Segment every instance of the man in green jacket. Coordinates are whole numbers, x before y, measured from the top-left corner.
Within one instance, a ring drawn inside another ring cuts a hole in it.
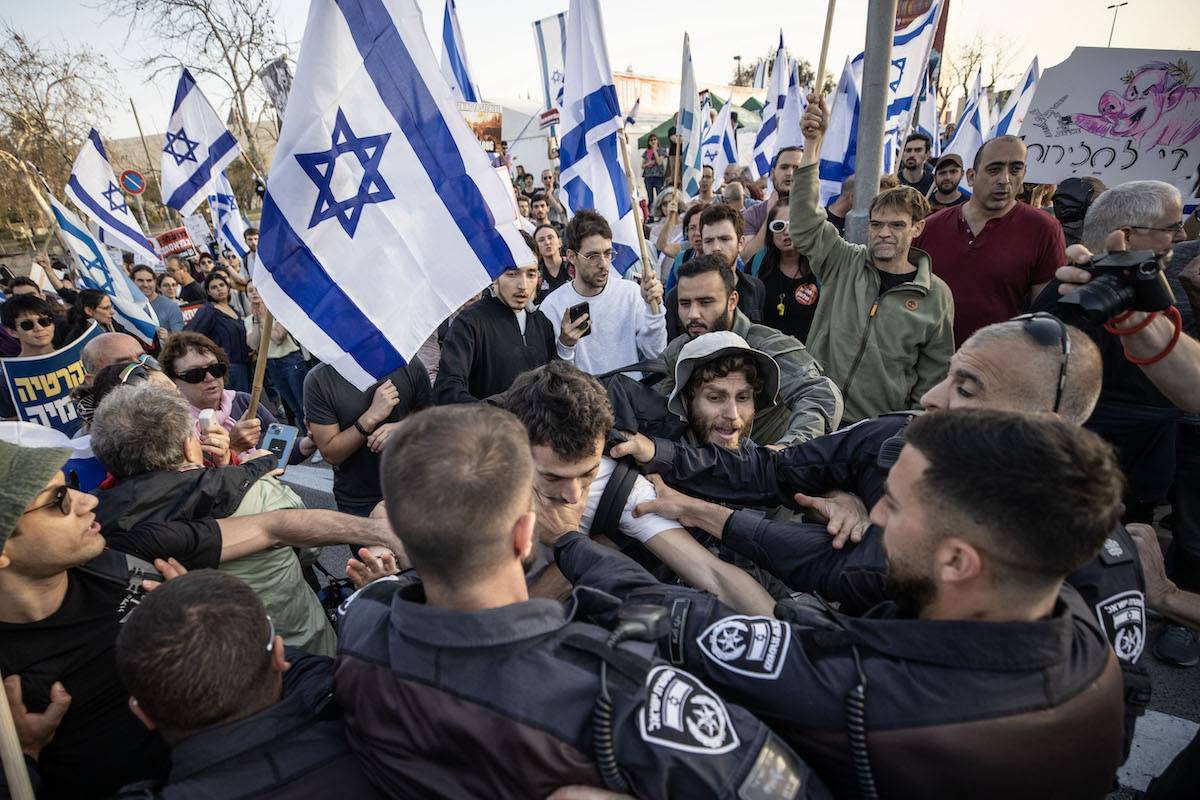
[[[821,284],[821,294],[806,345],[841,390],[846,405],[842,423],[852,423],[888,412],[920,407],[920,397],[945,377],[953,350],[953,301],[948,286],[932,273],[929,255],[910,245],[922,229],[929,207],[927,200],[909,186],[881,191],[871,203],[867,246],[847,243],[827,219],[819,199],[818,155],[829,118],[822,100],[810,102],[800,124],[805,138],[805,154],[794,174],[790,206],[790,232],[794,247],[806,259]]]

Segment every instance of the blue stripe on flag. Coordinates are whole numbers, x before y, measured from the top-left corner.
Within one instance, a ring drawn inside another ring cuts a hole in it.
[[[550,94],[550,78],[545,43],[544,34],[542,30],[541,20],[537,20],[533,23],[535,28],[535,34],[538,46],[546,110],[548,110],[554,106]]]
[[[566,134],[560,142],[560,171],[565,171],[587,156],[587,134],[595,127],[608,123],[615,117],[619,117],[620,113],[614,85],[608,84],[597,89],[586,96],[583,102],[584,119],[581,123]]]
[[[563,186],[569,198],[568,206],[573,209],[589,209],[595,207],[594,199],[594,195],[591,189],[583,179],[579,177],[574,177]]]
[[[295,232],[268,191],[264,199],[258,269],[267,269],[276,283],[319,328],[367,372],[378,379],[405,362],[403,357],[329,274],[304,242]]]
[[[495,225],[495,220],[477,185],[468,173],[457,145],[436,103],[382,0],[336,0],[380,98],[399,126],[448,212],[490,276],[494,278],[517,262]]]
[[[108,161],[105,149],[97,131],[94,128],[89,131],[89,138],[92,142],[104,160]]]
[[[213,166],[231,149],[237,145],[236,138],[227,130],[209,147],[206,159],[200,163],[189,179],[176,190],[166,201],[167,205],[177,209],[182,208],[184,203],[207,185],[211,180]]]
[[[83,189],[76,176],[72,173],[68,184],[76,196],[87,208],[91,214],[108,226],[118,231],[129,239],[153,253],[157,252],[155,246],[145,238],[142,234],[126,225],[97,203],[94,198],[87,194]]]
[[[601,157],[608,170],[610,180],[617,205],[617,219],[623,218],[632,208],[632,202],[627,182],[618,150],[619,145],[617,132],[615,132],[597,143]]]
[[[185,67],[182,71],[181,79],[177,85],[177,91],[174,100],[171,114],[173,117],[190,91],[196,84],[194,79]]]
[[[464,62],[462,54],[459,52],[455,38],[456,28],[456,17],[453,7],[453,0],[447,0],[443,28],[443,41],[450,63],[450,67],[464,101],[471,102],[477,102],[478,100]]]

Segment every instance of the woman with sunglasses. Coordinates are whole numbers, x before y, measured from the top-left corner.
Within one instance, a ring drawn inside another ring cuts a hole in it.
[[[768,229],[764,244],[761,266],[757,274],[766,287],[763,323],[804,342],[807,338],[817,306],[820,284],[809,268],[808,261],[794,249],[788,229],[788,205],[777,206],[769,214],[766,224]]]
[[[84,289],[79,292],[67,316],[67,324],[59,333],[55,343],[60,347],[73,341],[83,334],[93,322],[97,323],[104,332],[130,333],[114,320],[114,309],[111,297],[102,291],[94,289]]]
[[[223,368],[229,373],[222,376],[231,390],[238,392],[250,391],[250,352],[245,328],[240,315],[230,304],[231,288],[229,278],[222,272],[214,270],[205,277],[204,286],[208,301],[185,326],[184,330],[202,335],[220,348],[226,355]],[[171,368],[167,366],[168,373],[175,377]]]
[[[33,294],[16,294],[7,299],[0,308],[0,319],[6,331],[16,339],[20,346],[19,357],[25,357],[46,355],[54,351],[55,325],[52,308],[47,301]],[[0,388],[0,418],[9,419],[18,417],[10,392],[5,388]],[[7,387],[7,379],[0,362],[0,381]]]

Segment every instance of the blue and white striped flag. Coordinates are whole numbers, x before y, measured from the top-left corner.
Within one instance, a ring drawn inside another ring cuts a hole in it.
[[[221,120],[187,69],[182,68],[163,147],[161,191],[164,203],[185,215],[192,213],[207,197],[211,183],[222,170],[240,154],[240,145]]]
[[[756,135],[751,162],[751,170],[756,179],[769,174],[771,164],[777,149],[776,141],[781,117],[786,107],[791,59],[787,57],[784,47],[782,30],[769,81],[765,106],[762,113],[762,123]]]
[[[115,320],[132,334],[148,344],[153,340],[159,326],[155,312],[131,278],[111,261],[106,249],[93,237],[83,222],[58,201],[53,195],[48,193],[53,213],[65,241],[77,261],[76,268],[84,288],[102,290],[112,299]]]
[[[1019,133],[1022,122],[1034,97],[1040,73],[1038,59],[1036,55],[1020,82],[1010,95],[994,123],[988,138],[1010,134],[1015,135]]]
[[[623,118],[620,111],[608,58],[602,18],[597,0],[571,0],[568,18],[562,137],[560,141],[560,191],[563,202],[572,213],[591,208],[606,218],[613,230],[614,267],[622,276],[640,259],[637,226],[640,222],[640,210],[634,206],[623,169],[620,152],[622,145],[619,135]]]
[[[844,180],[855,172],[860,111],[860,87],[849,59],[847,59],[837,86],[828,103],[830,118],[829,125],[821,146],[819,168],[821,201],[823,205],[841,193]]]
[[[941,141],[938,128],[937,101],[936,89],[931,92],[929,69],[923,81],[919,101],[915,130],[930,137],[932,142],[930,156],[934,160],[941,155]]]
[[[133,253],[138,262],[157,264],[159,260],[155,246],[145,236],[117,182],[98,132],[92,128],[75,161],[65,192],[75,205],[89,216],[105,234],[106,243]]]
[[[636,124],[640,109],[640,97],[638,97],[633,107],[625,118],[624,125],[631,126]]]
[[[696,196],[699,190],[701,145],[703,128],[702,108],[697,86],[691,57],[689,36],[685,32],[683,46],[680,101],[676,127],[681,147],[680,179],[682,191],[688,197]]]
[[[467,102],[479,102],[481,98],[477,85],[471,78],[466,57],[466,51],[458,21],[455,0],[446,0],[443,23],[442,38],[441,69],[452,91],[458,99]]]
[[[764,59],[757,64],[751,85],[751,88],[758,89],[763,89],[767,87],[768,82],[767,73],[768,75],[767,61]]]
[[[709,129],[702,143],[702,166],[714,168],[714,187],[721,183],[725,169],[728,165],[737,163],[737,148],[731,114],[733,107],[732,97],[723,104],[717,118]]]
[[[227,177],[224,173],[219,173],[210,188],[208,199],[211,219],[219,250],[230,249],[245,263],[247,252],[244,242],[244,234],[247,226],[240,212],[237,201]]]
[[[976,154],[987,138],[987,132],[990,131],[988,97],[981,87],[981,68],[977,73],[972,92],[955,129],[954,135],[943,150],[943,154],[955,153],[961,157],[965,166],[970,170]],[[965,172],[959,186],[965,188],[970,188]]]
[[[565,47],[567,35],[567,13],[564,12],[533,22],[534,36],[543,88],[545,106],[546,110],[557,109],[561,113],[563,105],[563,86],[566,72],[565,63]]]
[[[416,0],[312,0],[283,128],[264,199],[255,282],[267,306],[299,341],[361,390],[403,365],[450,313],[507,269],[536,262],[519,232],[511,192],[461,115],[426,35]]]
[[[787,94],[787,99],[780,116],[775,148],[776,153],[786,147],[804,147],[803,135],[800,128],[800,121],[807,106],[806,94],[804,88],[800,86],[797,60],[790,60]]]

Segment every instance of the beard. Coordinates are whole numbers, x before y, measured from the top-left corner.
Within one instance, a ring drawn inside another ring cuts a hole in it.
[[[913,574],[905,574],[893,560],[889,559],[884,584],[886,596],[896,603],[900,617],[916,619],[932,602],[937,592],[936,584],[929,577]]]
[[[692,340],[709,332],[727,331],[731,329],[734,315],[730,312],[715,320],[711,327],[699,320],[685,324],[685,331]]]

